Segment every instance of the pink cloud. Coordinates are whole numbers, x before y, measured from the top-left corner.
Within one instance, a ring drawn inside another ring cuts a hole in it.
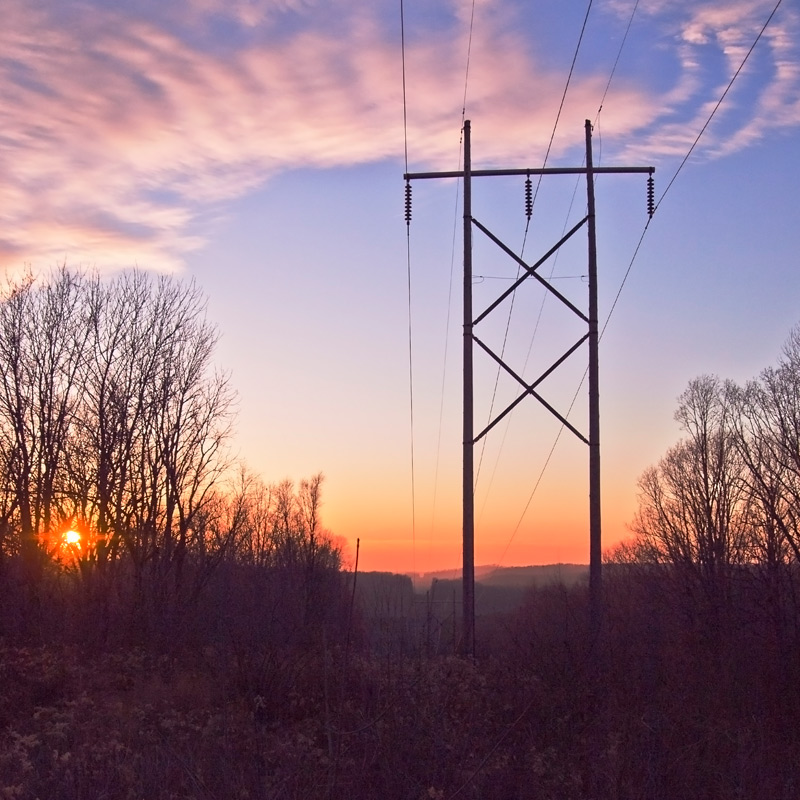
[[[252,190],[281,169],[346,166],[402,156],[403,140],[399,32],[380,20],[379,15],[341,3],[192,0],[163,7],[144,0],[127,8],[46,5],[34,9],[24,0],[7,0],[0,38],[0,132],[0,261],[7,266],[28,261],[47,265],[64,259],[114,268],[135,263],[160,269],[177,270],[186,254],[203,243],[191,230],[196,214]],[[679,153],[720,89],[704,75],[699,48],[714,46],[727,58],[730,71],[753,35],[753,20],[762,14],[749,3],[665,4],[647,6],[654,15],[659,7],[677,33],[672,45],[677,78],[671,87],[657,92],[636,76],[617,77],[603,107],[605,147],[648,158]],[[484,159],[495,162],[542,159],[566,77],[536,58],[529,31],[514,29],[512,3],[490,16],[488,5],[476,5],[482,23],[474,28],[467,102]],[[406,42],[409,150],[415,166],[450,163],[455,159],[463,98],[469,3],[453,2],[456,23],[446,31],[431,30]],[[730,146],[745,146],[771,126],[800,124],[796,12],[791,11],[770,31],[769,51],[776,73],[758,95],[755,116],[727,138]],[[583,120],[597,108],[608,75],[599,71],[574,75],[551,159],[579,141]],[[240,41],[210,46],[209,32],[221,14],[240,25]],[[281,15],[291,14],[295,25],[279,36]]]

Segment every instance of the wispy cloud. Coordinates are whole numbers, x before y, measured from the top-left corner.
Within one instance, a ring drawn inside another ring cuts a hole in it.
[[[43,265],[65,260],[111,268],[137,264],[163,270],[178,269],[189,251],[203,243],[192,222],[266,181],[278,171],[296,167],[346,166],[399,156],[403,153],[402,98],[398,21],[393,6],[310,0],[135,0],[118,6],[48,0],[5,0],[0,47],[0,265],[16,269],[26,262]],[[765,4],[749,2],[688,3],[650,2],[637,35],[656,35],[675,71],[669,86],[655,89],[645,77],[621,69],[603,106],[604,147],[646,153],[648,158],[681,152],[763,23]],[[468,112],[477,120],[482,156],[490,160],[530,158],[546,146],[566,75],[549,66],[535,40],[546,33],[512,25],[519,12],[510,1],[496,7],[477,3],[469,79]],[[410,26],[406,52],[410,149],[416,165],[452,161],[462,108],[470,5],[456,1],[441,5],[432,26]],[[771,26],[760,55],[758,81],[722,138],[708,144],[720,152],[748,145],[771,128],[800,124],[800,86],[797,14],[792,8]],[[607,68],[578,66],[567,100],[554,155],[575,141],[574,130],[598,104],[608,76]]]
[[[641,7],[667,36],[666,45],[673,44],[681,78],[668,96],[650,134],[640,137],[626,149],[626,154],[634,157],[649,153],[679,156],[685,152],[700,132],[742,64],[775,5],[772,0],[713,0],[707,2],[685,3],[678,0],[655,0]],[[771,130],[800,126],[800,107],[798,100],[800,89],[800,15],[795,8],[784,4],[767,29],[720,107],[716,109],[713,123],[704,136],[696,155],[720,157],[754,144]]]

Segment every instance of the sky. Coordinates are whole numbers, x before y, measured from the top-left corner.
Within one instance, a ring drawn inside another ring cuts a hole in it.
[[[239,395],[235,455],[268,482],[325,474],[323,519],[353,564],[358,539],[360,570],[422,571],[457,567],[461,560],[461,182],[451,179],[413,182],[412,223],[404,220],[404,172],[459,170],[462,120],[471,120],[473,169],[583,165],[586,119],[591,120],[594,164],[604,166],[654,166],[657,211],[648,225],[645,175],[598,175],[596,186],[600,320],[602,510],[604,547],[626,538],[637,506],[637,478],[681,436],[672,414],[688,381],[704,373],[744,382],[775,362],[792,327],[799,323],[800,7],[790,1],[775,0],[601,0],[555,4],[536,0],[248,0],[83,0],[0,0],[0,269],[12,276],[29,267],[43,273],[61,263],[110,275],[132,267],[196,281],[208,299],[208,316],[221,333],[215,360]],[[476,564],[588,563],[588,447],[530,398],[475,446]],[[479,178],[473,182],[473,215],[531,264],[586,213],[586,185],[576,176],[546,176],[535,183],[534,215],[525,219],[524,178]],[[479,333],[531,382],[584,333],[573,317],[528,281],[486,321]],[[579,429],[587,432],[586,345],[542,384],[542,394]],[[586,237],[581,232],[540,268],[556,288],[582,309],[588,303]],[[482,236],[476,236],[473,263],[476,313],[511,285],[517,266]],[[518,390],[485,356],[475,354],[476,430],[516,397]]]

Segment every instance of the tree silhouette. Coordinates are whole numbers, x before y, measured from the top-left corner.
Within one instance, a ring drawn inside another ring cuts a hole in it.
[[[127,553],[139,581],[146,573],[180,583],[187,552],[192,544],[193,524],[228,465],[225,447],[230,431],[233,396],[226,377],[215,371],[211,361],[217,334],[205,317],[203,299],[196,286],[134,272],[106,281],[61,269],[42,281],[27,278],[9,286],[0,307],[0,460],[4,468],[0,480],[5,525],[16,533],[3,539],[4,550],[21,552],[29,580],[36,581],[45,556],[63,526],[79,521],[87,532],[82,555],[101,568]]]

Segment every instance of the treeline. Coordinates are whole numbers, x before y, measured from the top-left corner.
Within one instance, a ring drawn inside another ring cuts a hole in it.
[[[684,435],[639,481],[639,509],[631,526],[634,537],[606,554],[606,627],[602,641],[609,648],[610,680],[619,684],[608,719],[628,717],[626,727],[640,737],[628,745],[640,765],[627,764],[645,783],[643,796],[695,797],[800,797],[800,770],[793,755],[800,746],[800,460],[800,326],[792,331],[776,363],[742,385],[707,375],[692,381],[680,398],[675,416]],[[625,671],[624,687],[617,671]]]
[[[800,326],[792,332],[777,363],[743,385],[706,375],[691,382],[681,397],[675,417],[685,436],[639,479],[640,507],[632,526],[634,537],[608,554],[610,562],[669,567],[684,580],[687,590],[722,610],[731,602],[733,593],[757,580],[765,603],[770,603],[776,625],[795,625],[800,613],[797,579],[800,562]]]
[[[270,485],[235,464],[229,449],[236,400],[226,375],[213,367],[213,356],[218,334],[206,317],[204,297],[194,284],[132,271],[108,280],[62,268],[44,279],[27,278],[8,285],[0,303],[0,579],[6,600],[0,618],[0,635],[64,629],[59,610],[93,628],[99,640],[122,636],[128,623],[139,625],[143,636],[192,603],[207,602],[211,576],[219,572],[234,581],[233,570],[274,571],[293,578],[297,603],[308,607],[318,573],[338,573],[340,554],[319,522],[322,476]]]

